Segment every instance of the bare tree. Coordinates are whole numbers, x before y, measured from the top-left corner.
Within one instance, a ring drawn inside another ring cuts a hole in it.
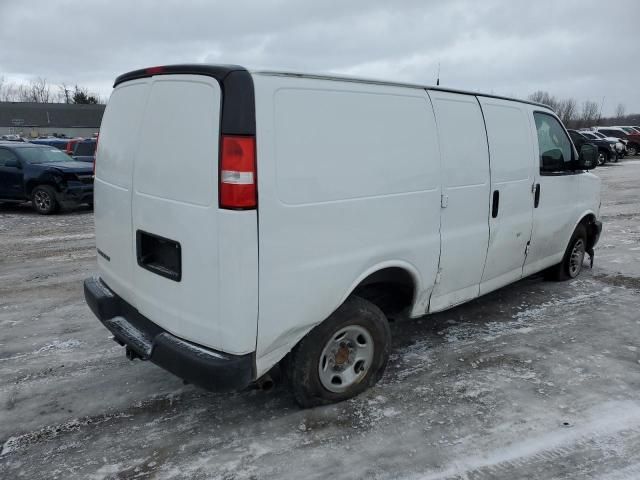
[[[581,111],[579,117],[580,125],[583,127],[591,126],[597,124],[599,120],[599,103],[592,101],[583,102]]]
[[[564,124],[567,125],[573,122],[576,116],[577,112],[577,105],[576,100],[572,98],[568,98],[560,101],[556,111],[558,115]]]
[[[616,108],[615,113],[615,118],[619,120],[624,118],[625,116],[626,110],[625,106],[621,103],[619,103]]]
[[[529,100],[535,102],[544,104],[550,107],[556,112],[560,102],[559,102],[557,98],[545,91],[540,91],[535,92],[528,97]]]
[[[13,82],[7,82],[4,76],[0,76],[0,101],[6,102],[17,101],[17,88]]]
[[[72,90],[66,83],[62,82],[58,87],[57,99],[59,103],[64,103],[68,104],[73,103],[72,98]]]
[[[28,85],[22,85],[18,86],[19,94],[18,94],[20,101],[38,103],[49,103],[51,99],[51,91],[46,79],[38,78],[33,81],[32,79]]]

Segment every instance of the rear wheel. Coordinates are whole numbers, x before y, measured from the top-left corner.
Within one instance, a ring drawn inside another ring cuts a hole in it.
[[[51,187],[47,185],[42,185],[34,188],[32,192],[32,205],[36,212],[40,214],[47,215],[54,213],[58,208],[58,203],[56,199],[55,190]]]
[[[627,147],[627,152],[630,156],[634,156],[638,154],[638,145],[636,144],[629,144]]]
[[[386,317],[377,306],[359,297],[350,298],[322,323],[316,327],[294,348],[288,361],[287,370],[296,402],[304,408],[341,401],[354,397],[376,383],[382,375],[388,360],[391,341],[390,331]]]
[[[545,275],[547,279],[559,281],[576,278],[581,272],[586,251],[587,243],[587,232],[584,225],[580,223],[573,234],[564,255],[562,262],[548,270]]]

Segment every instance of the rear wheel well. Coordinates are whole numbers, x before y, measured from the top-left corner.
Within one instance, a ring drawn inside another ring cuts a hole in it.
[[[390,267],[379,270],[373,273],[364,279],[354,290],[352,294],[358,296],[367,300],[374,304],[384,312],[387,317],[396,315],[412,305],[415,297],[415,282],[413,276],[405,269],[398,267]]]

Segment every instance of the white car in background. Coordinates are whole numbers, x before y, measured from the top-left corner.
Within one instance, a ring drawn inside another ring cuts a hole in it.
[[[615,137],[609,137],[601,133],[596,130],[590,129],[583,129],[579,132],[584,135],[588,138],[595,137],[591,139],[600,139],[612,141],[616,141],[615,148],[616,152],[619,158],[622,158],[627,153],[626,144],[626,140]]]

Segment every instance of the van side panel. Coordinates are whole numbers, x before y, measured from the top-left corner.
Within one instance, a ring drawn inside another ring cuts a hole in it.
[[[435,112],[441,156],[443,192],[446,204],[441,212],[441,237],[440,280],[434,288],[429,307],[430,312],[442,310],[478,296],[487,250],[489,235],[489,214],[490,180],[488,148],[485,126],[480,106],[475,96],[436,91],[429,91]]]
[[[258,164],[260,278],[260,297],[257,351],[258,373],[283,356],[315,325],[327,318],[340,304],[362,274],[377,265],[410,264],[420,275],[415,309],[424,314],[435,278],[439,254],[440,176],[435,124],[432,108],[424,90],[320,80],[288,78],[255,74]]]
[[[528,107],[518,102],[484,97],[478,97],[482,108],[487,130],[490,155],[491,183],[492,198],[494,192],[498,191],[497,215],[494,219],[490,214],[490,233],[489,244],[480,292],[483,294],[522,278],[527,246],[531,238],[533,206],[534,160],[533,142],[528,117]]]

